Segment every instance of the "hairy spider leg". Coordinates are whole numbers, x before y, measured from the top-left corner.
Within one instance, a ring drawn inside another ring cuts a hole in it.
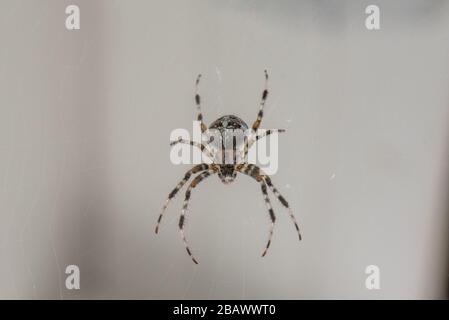
[[[247,142],[243,145],[243,149],[241,151],[241,159],[245,160],[250,148],[251,148],[254,143],[261,139],[274,133],[282,133],[286,131],[285,129],[270,129],[266,130],[260,134],[257,134],[255,137],[251,135]]]
[[[187,211],[192,189],[196,187],[202,180],[210,176],[211,174],[216,172],[216,168],[203,172],[194,178],[187,189],[185,194],[185,198],[183,206],[179,220],[179,228],[183,242],[187,252],[195,264],[198,264],[198,262],[193,255],[187,241],[184,233],[185,219],[185,215]]]
[[[267,191],[267,187],[264,181],[262,180],[260,181],[261,185],[261,190],[264,197],[264,200],[268,210],[271,221],[271,223],[269,231],[269,235],[267,243],[262,255],[263,258],[266,254],[270,246],[273,234],[275,223],[276,217],[269,198]]]
[[[254,122],[252,126],[252,129],[255,133],[259,127],[261,123],[263,116],[263,111],[268,94],[268,75],[267,70],[264,70],[265,76],[265,86],[263,91],[261,100],[260,105],[259,111],[255,122]]]
[[[167,208],[169,203],[175,196],[178,192],[190,178],[193,174],[210,169],[212,165],[204,164],[200,164],[195,166],[191,169],[186,172],[184,177],[170,193],[162,210],[158,218],[155,230],[156,235],[157,234],[159,229],[160,223],[162,219],[163,215]]]
[[[201,122],[201,130],[203,134],[207,129],[207,127],[203,121],[203,117],[201,109],[201,97],[200,97],[198,89],[200,80],[201,79],[201,75],[200,73],[197,77],[195,84],[195,101],[197,109],[197,120]]]
[[[267,97],[268,97],[268,74],[267,70],[264,70],[265,78],[265,84],[260,103],[259,111],[256,119],[252,126],[250,135],[249,139],[246,140],[244,144],[243,154],[246,155],[248,150],[250,146],[249,143],[253,140],[253,136],[256,135],[256,132],[260,125],[263,118],[263,111]]]
[[[170,142],[170,146],[173,146],[179,143],[184,144],[188,144],[192,146],[194,146],[198,148],[209,158],[214,162],[215,160],[215,153],[208,148],[209,147],[205,145],[197,142],[180,138],[178,140]]]
[[[236,170],[239,172],[249,176],[259,182],[261,186],[261,190],[264,198],[264,201],[268,210],[271,222],[269,231],[269,235],[267,243],[262,254],[262,258],[265,256],[271,244],[276,218],[275,214],[270,201],[267,190],[267,186],[265,182],[262,178],[258,173],[257,169],[251,170],[254,169],[245,164],[236,166]]]
[[[290,217],[295,226],[298,236],[299,240],[302,239],[298,223],[297,222],[292,210],[289,206],[288,202],[285,199],[274,186],[271,181],[270,177],[265,174],[258,166],[251,164],[242,164],[236,166],[236,170],[252,177],[257,181],[263,180],[274,194],[282,205],[287,209]]]
[[[288,211],[290,217],[295,226],[298,236],[298,237],[301,242],[302,238],[299,226],[291,208],[290,208],[288,203],[285,199],[274,186],[271,181],[270,177],[264,174],[263,178],[268,186],[278,199],[281,203]]]

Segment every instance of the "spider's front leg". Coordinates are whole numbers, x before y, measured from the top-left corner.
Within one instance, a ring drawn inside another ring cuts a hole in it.
[[[163,215],[167,208],[169,203],[175,196],[178,192],[190,178],[193,174],[207,170],[211,168],[211,165],[205,164],[200,164],[193,167],[193,168],[186,172],[184,177],[170,193],[162,210],[158,218],[155,230],[156,235],[157,234],[159,229],[160,223],[162,219]]]
[[[263,111],[268,94],[268,75],[267,70],[264,70],[265,76],[265,85],[264,89],[262,93],[262,97],[261,99],[259,111],[255,122],[253,123],[252,127],[252,131],[256,132],[260,125],[263,118]]]
[[[250,135],[246,141],[245,141],[242,153],[243,153],[243,157],[242,158],[246,157],[246,155],[249,149],[253,143],[254,137],[258,136],[257,135],[257,131],[260,126],[261,122],[263,118],[264,110],[265,103],[268,96],[268,74],[267,70],[264,70],[265,76],[265,84],[260,103],[259,111],[257,115],[257,117],[251,128]]]
[[[201,181],[208,177],[212,174],[217,172],[218,168],[214,166],[213,168],[209,170],[202,173],[195,177],[187,189],[185,194],[185,198],[181,214],[179,220],[179,227],[182,239],[185,246],[187,252],[195,264],[198,264],[190,249],[184,233],[185,219],[185,214],[188,209],[188,205],[190,198],[192,189],[196,187]]]
[[[195,84],[195,101],[197,108],[197,120],[201,122],[201,130],[203,134],[207,129],[207,127],[203,121],[203,117],[201,109],[201,98],[198,91],[199,83],[201,78],[201,74],[200,73],[197,77]]]

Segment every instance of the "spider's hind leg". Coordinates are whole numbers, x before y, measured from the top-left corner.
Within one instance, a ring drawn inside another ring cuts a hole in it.
[[[299,226],[293,213],[288,203],[285,199],[273,185],[270,178],[257,166],[253,164],[241,164],[236,167],[237,171],[247,175],[259,182],[263,180],[266,184],[275,195],[284,207],[287,208],[290,217],[296,228],[299,239],[300,241],[302,238],[300,231]]]
[[[274,227],[276,218],[267,192],[267,187],[266,183],[262,180],[260,182],[261,184],[261,188],[264,198],[265,203],[269,212],[271,223],[269,233],[269,237],[265,248],[262,254],[263,258],[266,254],[270,246],[272,237],[273,235]]]
[[[182,239],[187,252],[195,264],[199,264],[195,258],[192,253],[187,241],[184,233],[185,219],[185,215],[188,209],[188,206],[190,199],[192,189],[196,187],[201,181],[208,177],[212,174],[216,172],[216,168],[214,168],[207,171],[203,172],[194,178],[187,189],[185,194],[185,198],[181,214],[179,220],[179,224],[178,224]]]
[[[160,223],[162,219],[163,215],[167,208],[169,203],[175,196],[178,192],[190,178],[193,174],[203,171],[204,171],[210,168],[210,166],[206,164],[200,164],[193,167],[193,168],[186,172],[184,177],[170,193],[162,210],[158,218],[155,230],[156,235],[157,234],[159,229]]]
[[[274,186],[271,181],[270,177],[269,177],[265,175],[263,178],[266,183],[270,189],[278,199],[281,203],[288,211],[290,217],[295,226],[299,239],[300,241],[302,238],[298,224],[292,210],[289,206],[288,202],[285,199]]]

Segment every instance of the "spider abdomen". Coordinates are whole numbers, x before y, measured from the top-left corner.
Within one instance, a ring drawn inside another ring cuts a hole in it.
[[[220,131],[221,132],[227,130],[232,130],[239,129],[244,131],[248,129],[248,126],[243,120],[236,116],[232,115],[226,115],[219,118],[212,123],[209,127],[209,129],[216,129]]]
[[[245,136],[248,132],[248,125],[240,118],[234,115],[226,115],[219,118],[212,123],[209,128],[209,136],[213,137],[213,147],[220,151],[221,161],[217,162],[224,164],[233,164],[237,163],[238,151],[245,141]]]

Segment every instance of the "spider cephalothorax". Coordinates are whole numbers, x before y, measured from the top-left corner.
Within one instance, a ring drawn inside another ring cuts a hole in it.
[[[263,117],[263,110],[268,94],[267,85],[268,75],[265,70],[265,88],[263,91],[258,114],[256,119],[251,128],[239,117],[232,115],[223,116],[216,120],[208,127],[204,124],[201,109],[201,100],[198,91],[198,86],[201,75],[197,76],[196,85],[195,100],[198,114],[197,119],[201,124],[201,129],[202,133],[210,135],[211,130],[219,133],[218,145],[212,146],[210,143],[206,145],[192,141],[180,139],[170,144],[183,143],[200,148],[203,153],[212,160],[211,164],[202,163],[195,166],[185,173],[184,177],[170,193],[162,210],[158,218],[155,232],[158,232],[160,222],[167,207],[169,202],[187,182],[193,174],[197,174],[188,187],[185,194],[185,198],[178,224],[184,244],[188,253],[191,257],[194,263],[198,263],[192,254],[184,234],[185,219],[185,215],[187,211],[192,189],[196,187],[201,181],[213,174],[217,174],[220,179],[223,183],[228,184],[234,181],[238,173],[244,174],[252,178],[260,184],[261,189],[271,222],[268,241],[262,254],[264,257],[270,245],[276,218],[268,195],[267,188],[270,189],[284,207],[288,209],[289,214],[296,228],[299,239],[301,241],[301,236],[297,222],[288,203],[285,199],[273,185],[269,176],[264,173],[257,165],[246,163],[245,158],[251,146],[258,140],[273,133],[283,132],[286,130],[278,129],[270,129],[261,134],[256,133],[259,127]],[[238,133],[245,134],[244,139],[238,139]],[[209,143],[213,141],[217,142],[215,139],[209,139]]]

